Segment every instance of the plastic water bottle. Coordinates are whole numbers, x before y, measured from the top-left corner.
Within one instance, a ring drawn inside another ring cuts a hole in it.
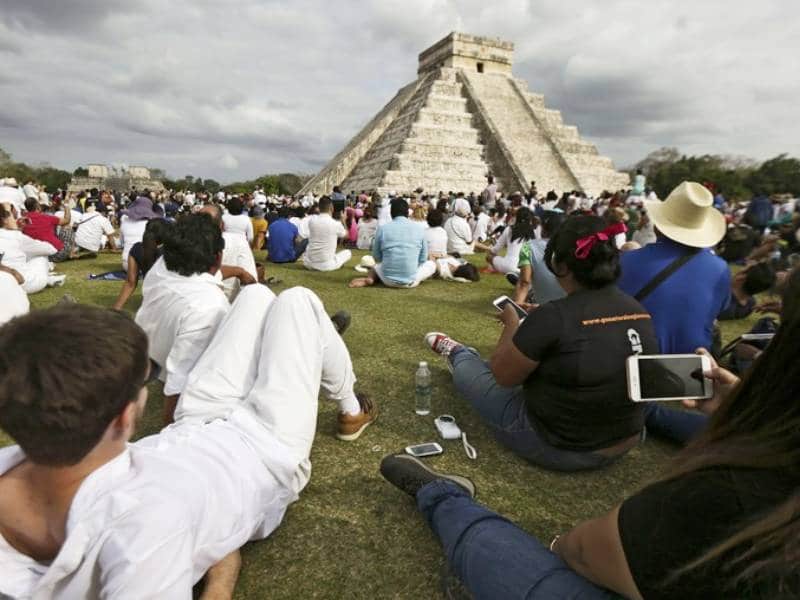
[[[431,381],[431,375],[426,361],[421,361],[415,375],[415,411],[417,415],[426,415],[430,414],[431,408],[432,386]]]

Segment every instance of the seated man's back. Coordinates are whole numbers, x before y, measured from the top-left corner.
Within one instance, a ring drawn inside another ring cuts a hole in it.
[[[399,284],[407,284],[413,281],[419,266],[427,260],[427,243],[424,230],[405,217],[395,217],[391,222],[381,226],[377,231],[374,246],[375,250],[380,252],[380,256],[375,256],[376,261],[382,264],[381,275]]]

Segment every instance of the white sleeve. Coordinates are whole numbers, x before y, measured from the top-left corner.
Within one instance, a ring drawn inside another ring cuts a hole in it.
[[[225,311],[220,307],[214,307],[213,309],[199,312],[195,311],[183,317],[180,328],[173,343],[164,365],[166,372],[163,393],[168,396],[182,393],[185,386],[190,372],[208,345],[219,323],[225,315]]]
[[[469,225],[466,220],[461,219],[453,224],[458,226],[460,230],[456,232],[463,241],[468,244],[472,243],[473,239],[471,229]]]
[[[252,222],[250,218],[247,219],[246,236],[246,238],[251,244],[254,240],[254,231]]]
[[[348,232],[347,231],[342,223],[337,221],[336,224],[337,224],[336,233],[338,238],[342,238],[347,236]]]
[[[98,558],[100,570],[99,592],[98,597],[104,600],[134,600],[167,598],[181,600],[192,599],[193,576],[192,543],[194,535],[186,519],[179,516],[163,514],[143,524],[137,520],[129,525],[123,524],[119,531],[113,531],[103,545]],[[155,511],[146,511],[151,515]]]
[[[114,228],[110,221],[106,218],[102,217],[103,220],[101,224],[102,224],[103,231],[106,235],[110,235],[114,233]]]
[[[20,235],[20,248],[26,255],[28,259],[40,256],[49,256],[57,252],[56,248],[49,243],[34,239],[24,234]]]

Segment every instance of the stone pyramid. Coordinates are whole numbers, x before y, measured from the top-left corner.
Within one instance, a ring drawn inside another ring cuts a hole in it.
[[[610,159],[599,155],[594,145],[580,138],[576,127],[564,125],[559,111],[546,108],[543,96],[528,91],[526,82],[512,76],[513,43],[453,32],[420,54],[417,80],[399,90],[392,99],[300,192],[329,193],[336,184],[345,192],[367,190],[410,192],[420,187],[428,193],[443,191],[479,192],[486,186],[486,176],[492,173],[504,192],[527,191],[534,180],[540,193],[553,190],[559,193],[576,189],[595,195],[605,190],[613,191],[629,185],[629,175],[616,171]]]

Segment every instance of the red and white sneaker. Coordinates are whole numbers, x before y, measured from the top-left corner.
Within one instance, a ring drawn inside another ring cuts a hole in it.
[[[453,351],[463,346],[463,345],[445,334],[440,332],[430,332],[425,335],[425,342],[431,349],[431,350],[447,359]]]

